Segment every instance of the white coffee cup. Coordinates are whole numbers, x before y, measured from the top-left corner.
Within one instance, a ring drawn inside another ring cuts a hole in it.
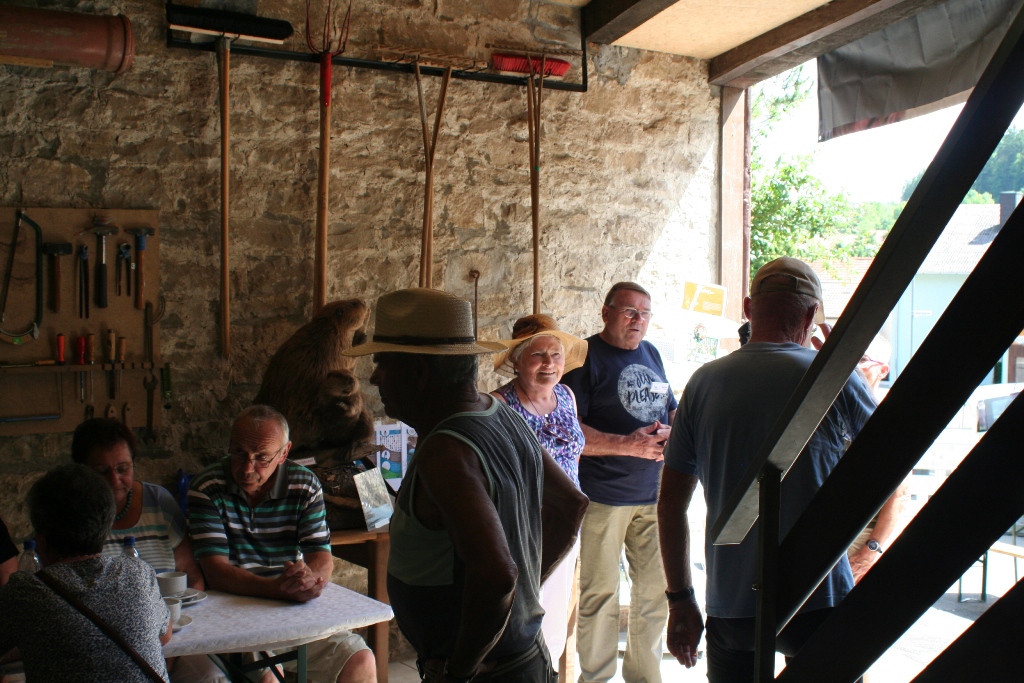
[[[187,590],[187,574],[183,572],[163,572],[156,575],[161,595],[165,597],[176,596]]]
[[[170,611],[172,623],[177,623],[181,614],[181,600],[177,598],[164,597],[164,601]]]

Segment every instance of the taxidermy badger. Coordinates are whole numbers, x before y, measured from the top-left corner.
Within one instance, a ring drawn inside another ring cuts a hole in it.
[[[318,465],[340,464],[354,460],[375,449],[365,446],[373,437],[373,421],[364,407],[358,379],[352,374],[354,359],[343,356],[341,352],[364,341],[369,307],[360,299],[349,299],[328,304],[281,346],[270,360],[254,403],[271,405],[288,419],[293,455],[298,451],[333,451],[332,455],[317,453]]]

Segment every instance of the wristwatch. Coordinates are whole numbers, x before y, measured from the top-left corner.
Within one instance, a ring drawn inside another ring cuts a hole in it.
[[[666,591],[666,596],[669,603],[680,602],[686,600],[695,600],[695,594],[692,586],[680,591]]]
[[[880,544],[877,540],[871,539],[866,542],[865,547],[874,552],[881,554],[883,550]]]

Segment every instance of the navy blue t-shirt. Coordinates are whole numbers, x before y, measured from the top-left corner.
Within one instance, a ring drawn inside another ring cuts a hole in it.
[[[636,350],[621,349],[606,343],[598,334],[587,339],[589,347],[585,365],[565,375],[562,382],[570,387],[576,395],[580,421],[593,429],[607,433],[625,435],[657,421],[669,425],[668,415],[678,404],[668,384],[660,355],[653,345],[643,340]],[[579,472],[581,489],[592,501],[607,505],[648,505],[656,502],[663,462],[626,455],[584,456],[580,459]]]

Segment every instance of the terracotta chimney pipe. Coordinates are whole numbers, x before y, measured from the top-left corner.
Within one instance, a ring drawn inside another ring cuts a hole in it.
[[[106,16],[4,5],[0,5],[0,62],[6,56],[48,61],[63,65],[110,71],[120,74],[129,68],[134,58],[135,44],[131,23],[126,16]]]

